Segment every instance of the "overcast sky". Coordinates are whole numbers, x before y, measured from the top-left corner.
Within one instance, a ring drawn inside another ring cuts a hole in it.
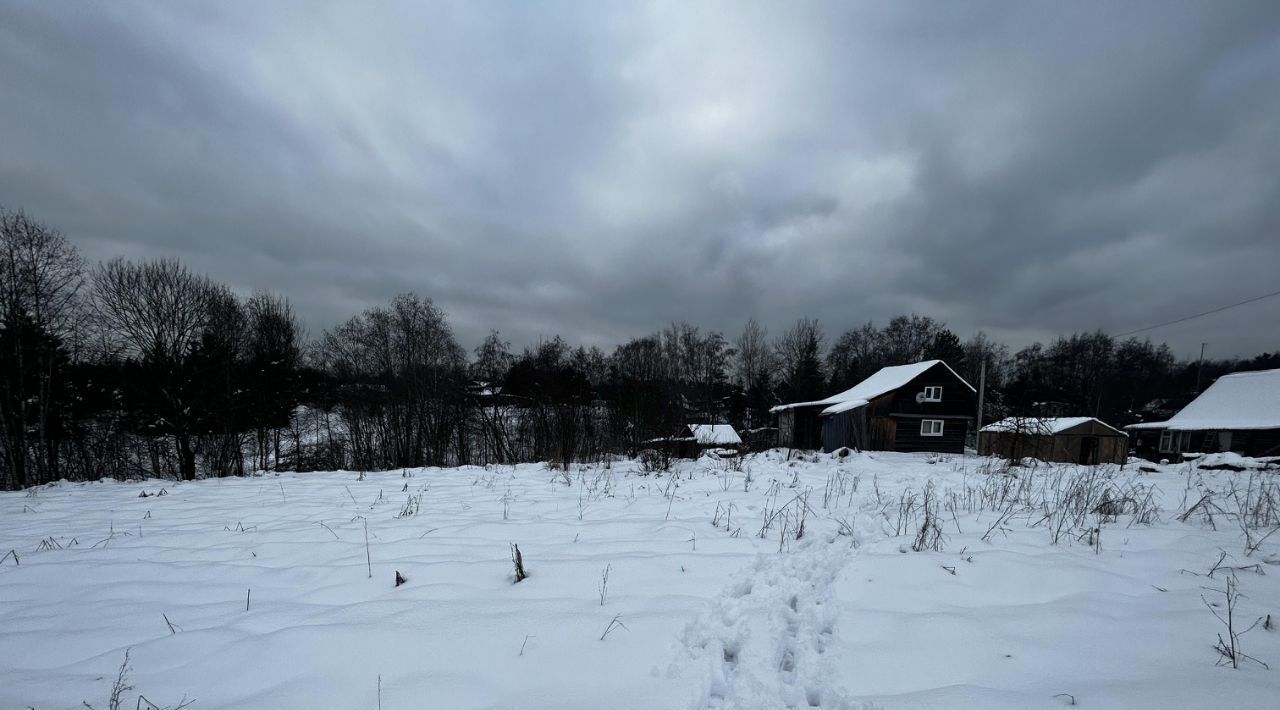
[[[964,338],[981,328],[1015,346],[1077,330],[1127,331],[1280,289],[1280,2],[732,2],[415,2],[7,2],[0,3],[0,205],[26,210],[67,234],[88,258],[173,256],[244,293],[269,288],[289,297],[314,334],[404,290],[430,297],[446,310],[466,348],[495,327],[518,346],[551,334],[606,347],[680,319],[733,335],[753,315],[777,333],[799,316],[818,317],[831,337],[851,326],[911,311],[941,319]],[[1148,334],[1186,357],[1208,340],[1210,356],[1280,350],[1280,297]]]

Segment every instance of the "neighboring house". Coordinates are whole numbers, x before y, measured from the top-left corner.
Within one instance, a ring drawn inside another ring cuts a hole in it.
[[[1147,403],[1136,412],[1131,412],[1137,419],[1155,422],[1167,420],[1171,418],[1194,399],[1194,395],[1183,395],[1175,397],[1154,399]]]
[[[978,452],[982,455],[994,455],[1009,459],[1034,458],[1046,461],[1094,465],[1102,463],[1124,464],[1127,458],[1128,438],[1125,433],[1093,417],[1010,417],[981,428],[978,439]]]
[[[467,393],[482,407],[494,407],[515,404],[519,398],[504,394],[503,387],[495,383],[476,380],[471,382],[467,387]]]
[[[1256,457],[1280,455],[1280,369],[1242,372],[1223,376],[1168,420],[1135,424],[1126,427],[1130,434],[1135,452],[1142,457],[1155,460],[1166,458],[1177,460],[1187,453],[1233,452]]]
[[[686,458],[695,458],[708,449],[716,449],[738,451],[744,443],[732,425],[720,424],[687,424],[676,436],[654,439],[646,443],[658,444],[671,447],[671,452],[676,456]]]
[[[912,364],[883,368],[851,389],[821,400],[781,405],[770,410],[778,415],[779,445],[785,447],[834,451],[842,447],[873,450],[945,452],[963,453],[964,442],[976,408],[976,390],[941,360],[931,360]]]

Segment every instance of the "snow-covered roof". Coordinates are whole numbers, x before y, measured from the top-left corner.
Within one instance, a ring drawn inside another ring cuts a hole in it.
[[[1048,435],[1057,434],[1086,423],[1095,422],[1119,434],[1123,432],[1093,417],[1010,417],[982,427],[981,432],[1018,432],[1027,434]]]
[[[902,387],[936,365],[940,364],[953,374],[957,379],[972,391],[977,391],[941,360],[930,360],[906,365],[884,367],[852,388],[840,393],[821,400],[780,405],[772,408],[773,413],[801,407],[826,406],[820,414],[825,415],[836,414],[866,405],[870,400]]]
[[[733,426],[722,424],[689,424],[688,428],[692,434],[695,441],[701,445],[737,445],[743,443]]]
[[[1280,369],[1235,373],[1221,377],[1185,407],[1167,421],[1135,424],[1125,428],[1132,429],[1167,429],[1180,431],[1268,429],[1280,428]]]
[[[823,415],[832,415],[858,408],[866,405],[870,402],[866,399],[851,399],[826,407],[822,412]]]

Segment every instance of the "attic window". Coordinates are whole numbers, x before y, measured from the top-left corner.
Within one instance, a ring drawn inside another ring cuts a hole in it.
[[[926,437],[938,437],[943,436],[944,420],[940,420],[922,419],[921,424],[920,435]]]
[[[942,386],[926,386],[924,389],[923,397],[921,401],[932,402],[938,402],[942,401]]]

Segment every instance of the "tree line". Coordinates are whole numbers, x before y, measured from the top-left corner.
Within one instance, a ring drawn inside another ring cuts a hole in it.
[[[776,336],[751,319],[735,337],[682,322],[620,344],[610,353],[552,338],[516,351],[495,330],[471,353],[460,345],[443,310],[427,298],[405,293],[309,339],[286,298],[262,291],[246,298],[173,259],[134,261],[120,258],[90,266],[63,234],[20,211],[0,211],[0,487],[14,489],[51,481],[152,476],[179,479],[240,475],[257,470],[386,469],[435,465],[591,461],[615,454],[633,455],[690,423],[733,423],[753,447],[772,443],[770,407],[779,403],[817,399],[847,388],[885,366],[936,358],[944,360],[974,385],[985,362],[988,420],[1007,415],[1088,414],[1118,425],[1163,414],[1227,371],[1280,367],[1280,352],[1246,360],[1178,361],[1166,346],[1136,339],[1118,340],[1100,332],[1074,334],[1013,351],[980,332],[964,341],[941,322],[914,314],[852,328],[829,342],[819,321],[804,317]]]

